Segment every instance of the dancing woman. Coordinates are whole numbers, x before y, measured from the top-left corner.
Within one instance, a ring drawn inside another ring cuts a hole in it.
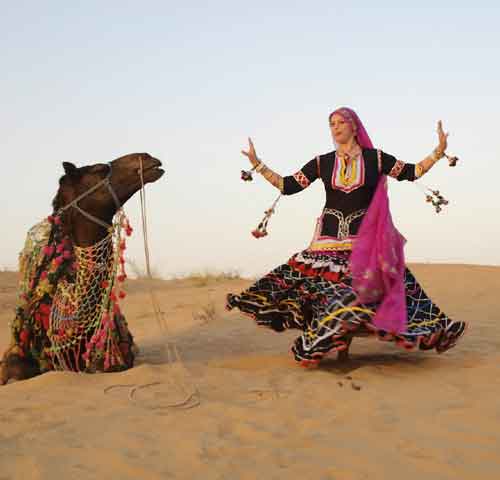
[[[336,150],[317,157],[307,163],[294,175],[282,177],[261,162],[250,139],[248,151],[241,151],[249,159],[255,170],[284,195],[298,194],[319,178],[325,186],[326,202],[316,226],[312,242],[307,249],[292,256],[287,263],[279,266],[241,293],[227,295],[227,309],[237,308],[254,319],[258,324],[279,331],[294,327],[302,332],[291,348],[295,359],[305,365],[316,364],[327,354],[339,352],[339,359],[346,358],[353,336],[374,335],[383,340],[390,340],[407,349],[435,349],[439,353],[453,347],[466,328],[464,322],[450,320],[428,297],[405,264],[403,250],[405,240],[392,223],[387,192],[387,177],[410,181],[420,178],[445,154],[448,139],[439,121],[438,126],[439,143],[432,153],[417,164],[406,163],[374,148],[362,123],[355,112],[348,108],[340,108],[330,114],[329,123]]]

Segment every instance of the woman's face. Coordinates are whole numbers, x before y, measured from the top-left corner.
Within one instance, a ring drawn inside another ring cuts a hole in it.
[[[330,128],[333,140],[337,144],[346,144],[355,136],[355,132],[352,123],[344,119],[343,115],[337,114],[333,114],[330,119]]]

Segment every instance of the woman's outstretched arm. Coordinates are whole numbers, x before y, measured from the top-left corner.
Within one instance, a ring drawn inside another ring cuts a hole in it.
[[[285,195],[289,195],[297,193],[305,189],[319,177],[319,157],[312,160],[303,166],[301,170],[292,175],[284,177],[275,172],[263,163],[257,156],[252,140],[249,137],[249,147],[248,151],[242,150],[242,154],[248,157],[256,172],[260,173],[264,178],[282,193]]]
[[[253,142],[252,142],[251,138],[248,138],[249,144],[249,151],[241,150],[242,154],[248,157],[250,161],[256,172],[260,173],[267,181],[277,188],[283,193],[283,183],[284,185],[283,177],[268,167],[261,161],[258,159]]]
[[[429,171],[433,167],[436,162],[444,156],[447,146],[447,138],[449,134],[444,132],[442,127],[442,123],[440,120],[438,123],[437,130],[439,142],[438,146],[433,150],[432,154],[427,156],[423,160],[416,164],[415,170],[415,174],[416,178],[419,178]]]
[[[397,159],[391,155],[381,152],[381,156],[379,158],[379,170],[383,173],[399,180],[406,180],[413,181],[421,177],[431,169],[439,159],[440,159],[445,155],[445,151],[447,147],[447,140],[448,134],[443,131],[442,122],[439,120],[437,129],[439,142],[437,147],[433,151],[432,153],[416,164],[406,163]]]

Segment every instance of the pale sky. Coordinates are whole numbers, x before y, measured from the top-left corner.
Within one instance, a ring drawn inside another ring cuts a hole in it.
[[[252,135],[259,155],[272,168],[284,175],[293,173],[311,158],[333,149],[327,122],[329,112],[339,106],[350,106],[357,111],[376,146],[408,162],[418,162],[436,146],[436,121],[441,118],[450,134],[449,151],[462,159],[454,170],[442,161],[421,182],[441,190],[451,203],[442,214],[436,216],[419,189],[410,183],[391,182],[390,193],[394,221],[407,239],[407,261],[499,264],[500,134],[498,129],[500,70],[500,8],[495,1],[421,1],[413,8],[403,2],[335,1],[180,1],[1,1],[0,32],[0,105],[2,184],[0,199],[3,227],[0,267],[14,268],[28,228],[48,214],[62,172],[61,161],[71,161],[80,166],[111,160],[127,153],[145,151],[164,161],[167,175],[147,190],[153,265],[165,276],[203,270],[221,271],[236,270],[248,276],[261,274],[284,262],[293,253],[306,247],[324,202],[323,185],[318,181],[301,194],[282,199],[270,224],[270,236],[256,241],[250,234],[277,194],[262,178],[243,184],[238,173],[249,165],[240,152]],[[139,234],[139,201],[136,195],[125,207],[136,229],[129,252],[136,261],[142,262],[141,238]]]

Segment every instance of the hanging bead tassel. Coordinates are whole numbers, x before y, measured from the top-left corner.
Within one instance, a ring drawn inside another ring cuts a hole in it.
[[[447,200],[441,195],[439,190],[434,190],[428,189],[429,193],[426,194],[426,201],[434,206],[436,213],[440,213],[442,210],[442,206],[450,204],[448,200]]]
[[[443,210],[443,206],[449,205],[449,201],[441,194],[439,190],[434,190],[424,185],[420,185],[419,181],[414,183],[424,192],[426,199],[426,203],[431,203],[437,213],[439,213]],[[445,153],[443,154],[447,159],[450,167],[455,167],[459,159],[457,156],[451,156]]]
[[[444,154],[447,159],[449,163],[449,166],[452,167],[456,166],[456,165],[459,160],[459,158],[455,156],[450,156],[445,153],[446,154]]]
[[[275,208],[277,204],[281,197],[281,193],[273,203],[271,207],[265,211],[265,215],[261,222],[258,225],[256,229],[251,232],[254,237],[258,239],[267,236],[268,234],[267,228],[270,217],[275,213]]]
[[[258,166],[254,166],[251,170],[245,171],[246,170],[241,170],[241,179],[246,182],[254,180],[253,179],[252,173],[257,167]]]

